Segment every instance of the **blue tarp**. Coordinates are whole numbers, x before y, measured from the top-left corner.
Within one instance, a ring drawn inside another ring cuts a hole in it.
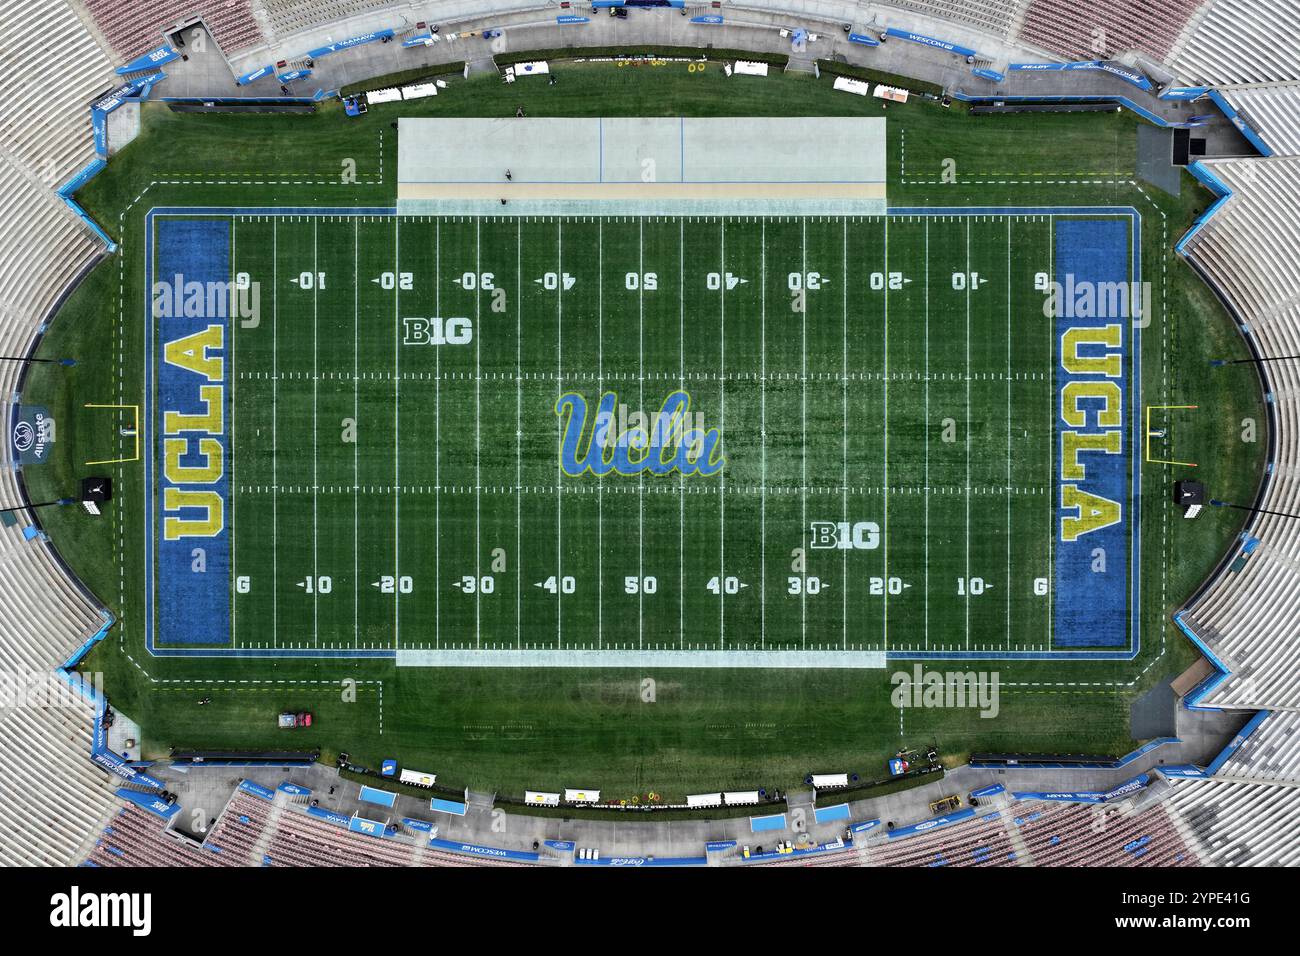
[[[459,802],[436,798],[431,798],[430,803],[430,809],[434,811],[464,816],[467,810],[466,804]]]
[[[784,814],[776,814],[750,818],[751,832],[757,832],[780,831],[786,829],[786,818]]]
[[[820,824],[842,820],[848,820],[850,816],[850,812],[848,804],[841,804],[823,808],[815,808],[814,813],[815,822]]]
[[[852,32],[848,36],[849,42],[873,47],[879,47],[879,39],[871,35]]]
[[[391,792],[369,787],[363,785],[360,790],[359,799],[366,802],[390,808],[394,806],[396,794]]]

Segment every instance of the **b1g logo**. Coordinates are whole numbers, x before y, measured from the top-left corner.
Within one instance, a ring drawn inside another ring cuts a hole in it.
[[[813,521],[810,526],[810,547],[814,549],[873,550],[879,546],[880,540],[879,526],[875,523],[863,521],[854,523],[846,522],[827,522]]]

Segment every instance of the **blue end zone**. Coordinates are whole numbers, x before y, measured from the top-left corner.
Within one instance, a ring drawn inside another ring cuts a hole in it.
[[[1130,436],[1126,425],[1132,370],[1129,252],[1129,224],[1122,220],[1065,219],[1057,222],[1055,238],[1055,280],[1059,285],[1057,326],[1056,495],[1054,645],[1064,647],[1116,647],[1128,644],[1129,532],[1132,527],[1128,475]],[[1067,335],[1082,329],[1085,340],[1075,350],[1080,361],[1120,354],[1118,377],[1090,369],[1066,369]],[[1083,417],[1072,424],[1066,421],[1066,387],[1085,389],[1110,384],[1118,388],[1119,407],[1106,397],[1087,394],[1070,403]],[[1114,442],[1108,448],[1082,448],[1067,455],[1069,442],[1097,440],[1105,434]],[[1123,315],[1114,315],[1116,300],[1108,290],[1123,288]],[[1115,337],[1106,344],[1096,340],[1102,329]]]
[[[156,285],[180,286],[181,295],[171,295],[162,315],[154,318],[156,339],[158,436],[153,451],[160,465],[158,475],[157,571],[159,625],[156,638],[159,643],[229,645],[231,641],[231,548],[228,524],[230,452],[226,424],[228,420],[228,295],[209,295],[213,285],[230,283],[230,221],[206,220],[164,220],[158,225]],[[167,413],[198,416],[218,411],[221,423],[213,430],[184,430],[168,435]],[[207,342],[195,338],[177,347],[190,353],[190,362],[207,362],[215,376],[167,361],[167,346],[214,328],[220,332]],[[184,440],[184,450],[168,476],[167,444]],[[204,387],[215,388],[216,406],[212,409],[201,391]],[[215,481],[201,472],[220,466]],[[202,567],[196,567],[195,548],[203,550]],[[169,510],[167,498],[170,494],[176,498]]]

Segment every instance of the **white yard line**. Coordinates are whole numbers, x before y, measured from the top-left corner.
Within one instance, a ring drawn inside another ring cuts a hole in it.
[[[435,440],[434,444],[435,460],[435,614],[435,647],[441,648],[440,628],[442,583],[440,567],[441,547],[441,531],[440,512],[441,492],[440,469],[441,448],[440,433],[441,415],[440,411],[441,349],[435,347]],[[442,317],[440,283],[441,267],[440,228],[441,220],[435,219],[435,268],[434,275],[435,315]]]
[[[1006,391],[1007,403],[1007,455],[1006,538],[1007,561],[1006,568],[1006,647],[1010,649],[1011,641],[1012,617],[1011,613],[1012,527],[1011,487],[1012,483],[1012,417],[1011,353],[1012,331],[1011,323],[1012,299],[1011,277],[1012,219],[1007,217],[1007,318],[1006,333],[1007,355]]]
[[[767,473],[766,436],[766,263],[766,219],[763,218],[760,232],[760,365],[761,371],[760,394],[760,447],[761,451],[760,512],[760,647],[766,649],[765,627],[766,621],[766,495]]]
[[[801,223],[801,279],[800,284],[802,299],[801,322],[801,484],[800,496],[801,504],[801,519],[800,538],[804,551],[804,586],[800,588],[801,626],[801,647],[806,650],[807,622],[806,605],[807,551],[808,547],[806,505],[807,469],[807,432],[806,428],[807,394],[807,318],[809,299],[807,286],[806,237],[806,218]]]
[[[481,649],[481,527],[481,473],[480,469],[481,455],[481,378],[480,347],[482,336],[481,309],[481,217],[476,217],[475,253],[476,257],[475,296],[475,505],[475,632],[476,648]]]
[[[1049,387],[1048,420],[1048,487],[1054,490],[1048,496],[1049,511],[1048,534],[1048,555],[1047,570],[1048,580],[1046,632],[1046,649],[1051,650],[1054,636],[1053,602],[1055,581],[1054,556],[1056,516],[1056,504],[1055,481],[1056,473],[1055,460],[1057,401],[1054,380]],[[1054,239],[1055,221],[1054,216],[1048,215],[1048,271],[1049,281],[1055,281],[1055,244]],[[1056,355],[1056,320],[1050,317],[1047,322],[1049,347],[1048,364],[1049,369],[1055,369]]]
[[[354,428],[358,428],[359,407],[359,217],[354,217],[354,321],[353,418]],[[353,539],[354,561],[354,618],[353,639],[354,647],[359,641],[359,541],[359,442],[354,437],[354,475],[353,490],[354,534]]]
[[[883,594],[882,649],[887,651],[889,644],[888,617],[889,605],[889,448],[889,349],[888,326],[889,259],[888,232],[889,218],[887,214],[884,218],[884,244],[883,335],[883,471],[883,517],[882,524]]]
[[[929,216],[923,216],[924,228],[924,295],[924,351],[925,373],[924,396],[924,483],[927,491],[924,497],[924,585],[925,589],[924,614],[924,647],[929,650],[929,600],[930,592],[929,569],[929,548],[930,540],[929,517],[930,480],[929,471],[930,424],[929,313]]]
[[[598,307],[597,311],[598,329],[598,395],[603,394],[604,385],[603,348],[603,217],[599,217],[597,221],[598,229],[598,264],[597,275]],[[603,474],[597,476],[598,530],[598,574],[597,589],[598,623],[597,631],[598,649],[603,647]],[[605,450],[601,449],[599,453],[603,456]]]
[[[557,612],[556,643],[557,649],[562,645],[563,566],[562,561],[562,473],[561,468],[563,437],[562,425],[557,415],[556,503],[557,538],[556,543],[556,608]],[[563,389],[562,348],[562,305],[564,278],[562,266],[562,220],[557,220],[557,323],[556,346],[557,389],[562,395]]]
[[[515,298],[516,297],[516,550],[514,558],[516,582],[516,647],[522,649],[521,616],[522,580],[523,576],[522,557],[522,343],[522,219],[516,219],[517,233]]]
[[[318,238],[318,219],[313,217],[313,280],[312,284],[313,298],[313,378],[312,382],[313,414],[313,471],[312,494],[313,530],[312,544],[313,558],[313,644],[319,647],[319,583],[320,579],[318,557],[318,488],[319,484],[318,465],[318,380],[319,376],[318,359],[318,291],[319,287]]]
[[[966,416],[965,439],[966,464],[965,499],[965,580],[963,588],[965,595],[965,646],[969,650],[970,642],[970,466],[971,440],[971,379],[970,346],[971,342],[970,283],[970,217],[966,218],[966,280],[963,284],[965,288],[966,320]]]
[[[639,218],[638,299],[638,343],[639,347],[638,370],[639,409],[644,413],[644,249],[644,218]],[[638,585],[637,589],[638,609],[638,650],[643,648],[644,611],[643,607],[644,585],[644,473],[639,473],[638,478]],[[603,571],[600,580],[603,582]]]
[[[726,405],[725,401],[726,359],[725,339],[726,325],[725,300],[726,287],[725,228],[726,222],[724,217],[720,223],[720,276],[722,280],[719,284],[720,328],[720,363],[719,367],[720,423],[722,434],[726,435]],[[726,478],[724,470],[720,473],[719,496],[719,542],[720,546],[719,561],[720,573],[719,577],[720,591],[719,609],[720,619],[720,647],[726,649],[725,585],[726,570],[725,503]]]
[[[685,597],[684,574],[684,504],[685,474],[679,472],[679,634],[679,649],[684,649],[684,613]],[[679,388],[685,388],[684,356],[684,219],[679,219]]]
[[[400,282],[394,281],[394,423],[394,573],[394,648],[400,645],[400,589],[397,585],[401,575],[400,556],[400,385],[400,351],[401,329],[400,304]],[[394,256],[394,277],[400,277],[400,217],[395,217],[394,224],[395,247]]]
[[[272,269],[273,273],[272,320],[273,353],[272,358],[273,369],[272,386],[272,484],[278,487],[278,284],[278,218],[273,216],[273,250]],[[272,597],[273,610],[272,633],[272,647],[278,647],[278,495],[272,495],[273,525],[272,564],[273,568]]]
[[[848,286],[848,238],[847,233],[848,217],[843,219],[842,264],[842,470],[842,485],[844,489],[842,503],[842,522],[848,523],[848,419],[849,415],[848,400]],[[843,550],[842,557],[841,588],[842,592],[842,647],[847,650],[848,568],[848,550]]]

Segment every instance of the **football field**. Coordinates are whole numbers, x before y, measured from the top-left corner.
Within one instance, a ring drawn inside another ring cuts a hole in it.
[[[1100,575],[1089,536],[1061,537],[1074,513],[1064,499],[1063,325],[1043,310],[1048,283],[1100,255],[1085,237],[1122,229],[1110,250],[1126,283],[1140,278],[1127,210],[918,210],[873,217],[450,217],[189,210],[151,217],[153,291],[145,449],[153,449],[147,502],[152,651],[163,654],[396,656],[399,664],[619,665],[660,653],[677,666],[884,666],[885,657],[1130,656],[1135,653],[1137,348],[1123,324],[1113,467],[1118,508]],[[191,315],[165,285],[182,277],[232,286],[230,316]],[[688,428],[662,449],[645,438],[676,409]],[[206,411],[211,454],[176,416]],[[1109,634],[1094,634],[1086,609],[1108,608]],[[1094,579],[1079,581],[1082,540]],[[1084,464],[1102,462],[1100,445],[1084,446]],[[1094,438],[1108,410],[1085,415]]]

